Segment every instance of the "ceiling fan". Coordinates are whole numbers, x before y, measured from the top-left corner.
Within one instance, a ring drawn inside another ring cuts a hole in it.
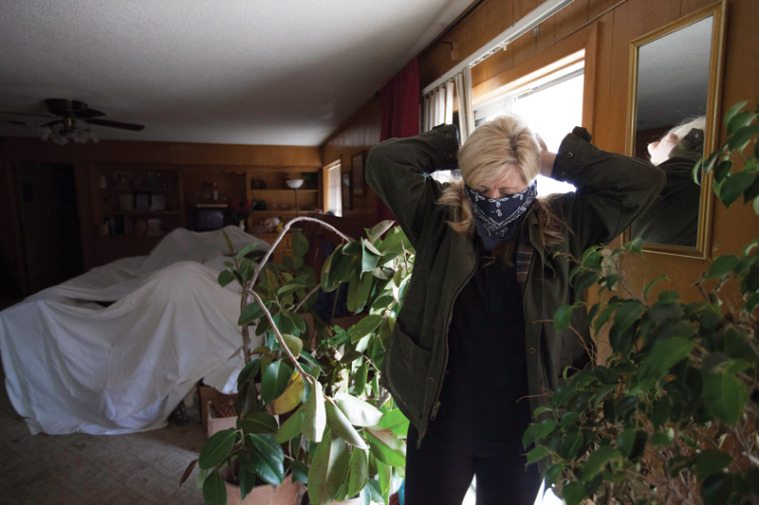
[[[60,133],[65,134],[75,131],[78,120],[90,124],[134,131],[139,131],[144,129],[144,125],[123,122],[104,119],[105,113],[88,107],[86,103],[76,100],[62,99],[57,98],[53,99],[46,99],[44,102],[49,112],[59,118],[40,126],[43,128],[55,128],[59,129]]]
[[[82,143],[89,141],[97,142],[99,139],[97,133],[87,128],[85,124],[95,125],[134,131],[144,130],[144,125],[104,119],[105,113],[91,108],[84,102],[67,99],[56,98],[43,100],[48,114],[0,111],[0,123],[18,127],[36,128],[41,140],[51,140],[58,144],[65,144],[69,142]],[[35,126],[22,116],[33,116],[45,118],[49,121],[39,126]],[[56,119],[49,120],[52,116]],[[6,119],[1,116],[11,118]]]

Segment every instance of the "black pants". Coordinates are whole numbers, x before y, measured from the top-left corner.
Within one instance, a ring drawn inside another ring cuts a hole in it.
[[[456,444],[443,439],[440,435],[431,430],[423,438],[421,446],[417,448],[418,432],[412,425],[408,431],[404,505],[461,505],[472,480],[476,475],[476,505],[533,505],[540,487],[541,479],[536,465],[525,466],[526,461],[519,437],[514,437],[507,451],[491,456],[477,456]]]

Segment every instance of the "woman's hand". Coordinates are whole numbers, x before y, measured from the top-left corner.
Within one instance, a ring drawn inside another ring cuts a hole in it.
[[[541,149],[540,158],[541,156],[541,175],[548,177],[551,177],[553,167],[556,156],[556,154],[548,151],[547,145],[544,141],[540,136],[536,134],[536,139]]]

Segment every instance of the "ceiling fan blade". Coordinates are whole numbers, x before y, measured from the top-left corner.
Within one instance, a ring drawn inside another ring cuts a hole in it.
[[[49,114],[31,113],[18,112],[6,111],[0,111],[0,115],[5,116],[16,116],[39,117],[48,117],[46,118],[53,117]]]
[[[63,116],[72,116],[76,110],[84,109],[87,107],[85,103],[72,100],[55,98],[57,99],[46,99],[44,102],[49,112],[56,115]]]
[[[5,124],[12,126],[30,126],[27,122],[19,120],[0,120],[0,123]]]
[[[73,116],[78,119],[82,119],[84,120],[97,117],[105,116],[105,113],[94,109],[88,108],[73,110]]]
[[[141,125],[129,123],[114,121],[102,119],[84,119],[84,122],[97,125],[116,128],[125,129],[135,131],[139,131],[144,129],[144,125]]]
[[[54,126],[58,124],[61,124],[65,121],[62,119],[58,119],[44,124],[40,126],[41,128]]]

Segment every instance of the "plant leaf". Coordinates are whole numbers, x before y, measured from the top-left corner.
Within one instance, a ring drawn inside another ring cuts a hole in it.
[[[325,406],[328,424],[331,430],[334,435],[341,438],[350,444],[360,449],[364,450],[368,448],[363,439],[339,408],[331,401],[327,400]]]
[[[256,485],[260,483],[258,476],[254,473],[241,466],[239,470],[239,483],[240,499],[244,499],[253,489]]]
[[[346,307],[350,312],[357,313],[361,311],[367,303],[373,281],[373,276],[369,273],[358,273],[356,276],[350,278],[349,283]]]
[[[748,101],[741,101],[734,104],[725,112],[724,117],[725,123],[729,125],[734,123],[734,117],[739,114],[742,109],[747,105]],[[734,130],[728,129],[728,132],[730,133]]]
[[[732,162],[728,159],[720,161],[716,164],[713,170],[714,179],[717,183],[721,183],[730,173],[732,168]]]
[[[647,283],[644,287],[643,292],[643,298],[644,300],[648,299],[651,290],[658,284],[663,281],[669,280],[669,277],[665,274],[661,274],[651,281]]]
[[[383,417],[383,413],[378,409],[369,403],[353,396],[343,393],[338,393],[335,397],[336,403],[352,425],[365,427],[368,426],[376,426]]]
[[[369,334],[378,328],[384,318],[376,314],[369,314],[361,319],[361,320],[349,328],[349,332],[351,337],[351,342],[355,343],[363,337]]]
[[[240,421],[240,426],[244,433],[268,433],[272,434],[278,431],[278,422],[272,415],[264,411],[257,411],[243,417]]]
[[[201,450],[198,461],[199,469],[208,469],[212,468],[220,463],[230,456],[237,437],[236,430],[232,429],[228,429],[217,432],[208,439]]]
[[[733,255],[724,255],[716,258],[711,264],[708,272],[705,276],[706,279],[722,278],[732,272],[739,263],[739,259]]]
[[[242,467],[255,474],[263,481],[272,485],[280,485],[284,477],[284,451],[271,434],[248,434],[247,436],[250,443],[245,451],[240,452],[240,463]]]
[[[258,250],[260,248],[260,244],[254,242],[245,246],[239,251],[236,254],[236,259],[240,260],[244,259],[247,255],[254,251]],[[231,242],[230,245],[231,248]]]
[[[367,482],[368,478],[368,455],[367,451],[354,448],[351,453],[349,464],[349,471],[347,491],[347,496],[351,497],[355,496],[363,489]]]
[[[271,409],[273,414],[283,414],[289,412],[298,406],[302,401],[305,388],[305,383],[300,373],[296,370],[292,374],[289,379],[286,389],[271,403]]]
[[[640,378],[657,376],[668,371],[677,363],[690,354],[694,347],[694,343],[686,338],[678,337],[670,337],[656,341],[646,356],[641,360],[641,364],[638,375]]]
[[[720,473],[716,473],[709,476],[701,485],[701,495],[704,505],[723,505],[727,503],[725,498],[731,496],[733,485],[732,479],[730,474]]]
[[[733,459],[729,454],[715,449],[707,449],[696,455],[694,469],[700,481],[704,480],[709,476],[722,470],[732,463]]]
[[[314,505],[326,505],[332,499],[329,487],[329,475],[331,468],[334,464],[333,443],[332,437],[330,431],[326,430],[322,439],[316,446],[308,473],[308,492],[310,503]]]
[[[261,319],[264,315],[263,309],[260,306],[256,301],[254,301],[246,305],[243,309],[238,319],[238,325],[243,326],[251,325]]]
[[[728,207],[743,194],[744,191],[753,184],[756,175],[748,172],[736,172],[725,178],[720,185],[717,186],[719,191],[718,195],[723,204]]]
[[[727,128],[728,136],[735,134],[739,130],[745,126],[750,124],[754,117],[754,111],[748,110],[746,111],[741,111],[736,113],[732,117],[727,123]]]
[[[304,234],[298,230],[292,234],[291,244],[291,248],[294,255],[302,257],[308,252],[309,248],[309,244],[308,240]]]
[[[567,505],[580,505],[587,496],[587,492],[583,483],[578,481],[571,482],[564,487],[561,494]]]
[[[370,453],[380,461],[391,466],[401,468],[405,466],[405,456],[402,443],[398,437],[390,430],[367,430],[366,434],[370,447]]]
[[[397,434],[404,435],[408,432],[409,421],[406,417],[399,409],[395,408],[384,413],[381,420],[377,425],[377,427],[390,430]]]
[[[263,401],[268,403],[272,401],[283,393],[289,384],[289,380],[293,373],[293,369],[281,360],[276,360],[266,367],[262,375],[261,394]]]
[[[526,460],[527,464],[531,464],[542,460],[550,456],[550,452],[547,448],[542,446],[539,446],[532,449],[528,452],[526,456]]]
[[[603,470],[604,466],[615,458],[622,458],[621,454],[619,450],[607,445],[603,445],[594,451],[588,458],[582,467],[582,474],[583,480],[589,481],[590,480]]]
[[[285,422],[281,424],[275,436],[276,441],[281,444],[291,440],[301,433],[302,423],[302,411],[304,407],[300,408],[287,418]]]
[[[292,335],[293,334],[284,333],[282,336],[288,348],[293,355],[297,358],[302,351],[303,347],[303,340],[299,337]]]
[[[574,309],[574,305],[564,305],[555,311],[553,321],[555,328],[560,331],[568,328],[569,327]]]
[[[227,495],[223,480],[218,472],[214,471],[207,476],[203,483],[203,496],[206,505],[226,505],[227,501]]]
[[[580,453],[584,444],[584,438],[579,431],[575,431],[567,434],[563,439],[559,449],[559,455],[563,458],[570,460],[574,460]]]
[[[391,228],[394,224],[394,220],[383,220],[376,224],[370,229],[366,230],[366,234],[368,238],[371,242],[375,242]]]
[[[217,281],[220,286],[224,287],[236,279],[236,278],[232,271],[225,269],[218,274]]]
[[[631,300],[624,300],[617,308],[614,318],[614,330],[617,332],[622,333],[631,327],[635,322],[639,320],[647,308],[640,301],[629,299]]]
[[[311,385],[311,391],[304,405],[303,413],[302,426],[304,435],[310,440],[317,443],[321,442],[326,425],[326,414],[322,386],[318,381],[314,381]]]
[[[721,419],[728,424],[733,425],[739,420],[743,412],[744,406],[748,396],[746,389],[733,374],[723,373],[710,373],[705,376],[703,380],[703,387],[704,399],[707,409],[715,416]]]

